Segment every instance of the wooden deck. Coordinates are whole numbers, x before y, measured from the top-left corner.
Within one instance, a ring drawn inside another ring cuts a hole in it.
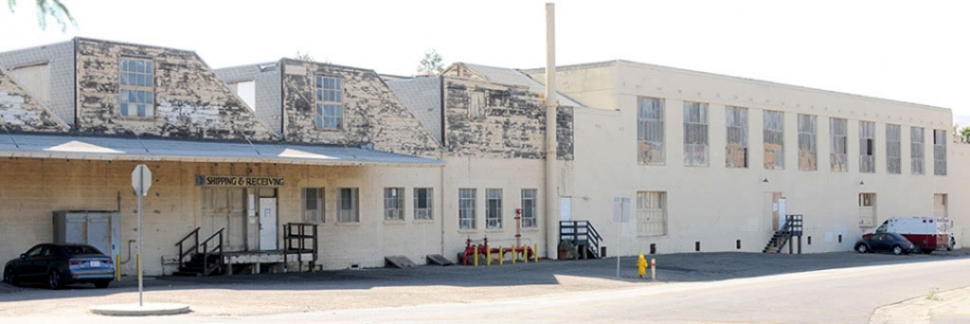
[[[267,251],[239,251],[225,252],[221,254],[222,264],[226,265],[229,269],[225,273],[230,276],[233,272],[233,266],[249,265],[253,265],[253,273],[259,273],[261,265],[265,264],[270,265],[283,264],[285,271],[289,271],[287,263],[294,262],[299,262],[302,269],[302,262],[308,262],[310,272],[314,267],[314,255],[313,251],[307,250],[291,250],[287,251],[281,250],[269,250]]]

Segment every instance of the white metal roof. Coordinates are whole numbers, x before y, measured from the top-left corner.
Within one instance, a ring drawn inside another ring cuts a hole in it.
[[[184,162],[242,162],[335,165],[417,165],[436,166],[445,164],[441,160],[417,157],[349,146],[250,143],[198,141],[104,137],[83,137],[63,135],[11,134],[0,133],[0,157],[53,158],[95,160],[177,161]]]

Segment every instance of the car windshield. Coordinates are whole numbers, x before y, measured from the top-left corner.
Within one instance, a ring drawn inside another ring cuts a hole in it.
[[[64,251],[68,254],[72,255],[85,254],[101,254],[101,252],[94,248],[89,246],[64,246]]]

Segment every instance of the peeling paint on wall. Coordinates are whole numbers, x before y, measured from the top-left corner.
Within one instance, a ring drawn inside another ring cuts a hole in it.
[[[445,77],[445,145],[450,155],[479,157],[544,159],[545,125],[544,101],[541,94],[531,92],[527,87],[502,85],[483,81]],[[573,160],[573,107],[560,106],[557,115],[557,123],[558,159]]]
[[[187,139],[198,139],[268,141],[278,141],[278,135],[262,122],[194,52],[162,48],[84,39],[77,39],[77,128],[81,134],[114,135],[143,135]],[[154,70],[155,118],[124,117],[120,113],[119,89],[120,85],[120,61],[122,57],[130,57],[153,60],[155,66]]]
[[[285,59],[280,63],[283,68],[283,80],[284,112],[283,116],[284,134],[286,141],[318,144],[351,145],[373,144],[374,149],[401,154],[429,157],[435,155],[438,147],[434,139],[374,71],[333,65]],[[340,129],[330,130],[318,128],[316,122],[317,117],[315,80],[317,76],[340,78],[342,87],[342,123]]]
[[[5,131],[18,132],[68,132],[68,127],[64,123],[58,120],[44,107],[36,100],[29,96],[23,88],[16,84],[5,70],[0,69],[0,123]]]

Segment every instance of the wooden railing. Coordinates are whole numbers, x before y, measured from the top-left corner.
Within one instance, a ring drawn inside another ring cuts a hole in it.
[[[201,252],[203,259],[203,271],[204,275],[208,275],[212,272],[220,268],[222,264],[221,255],[223,251],[223,234],[224,228],[222,228],[207,239],[201,244]],[[216,264],[210,267],[209,260],[210,255],[218,258]],[[213,240],[217,239],[217,245]],[[211,242],[213,245],[209,246]]]
[[[176,244],[179,250],[179,258],[178,260],[179,264],[183,264],[185,256],[190,256],[194,253],[198,251],[199,245],[199,240],[198,236],[200,227],[198,227],[187,235]],[[187,240],[191,238],[195,239],[190,247],[186,249],[184,246]]]

